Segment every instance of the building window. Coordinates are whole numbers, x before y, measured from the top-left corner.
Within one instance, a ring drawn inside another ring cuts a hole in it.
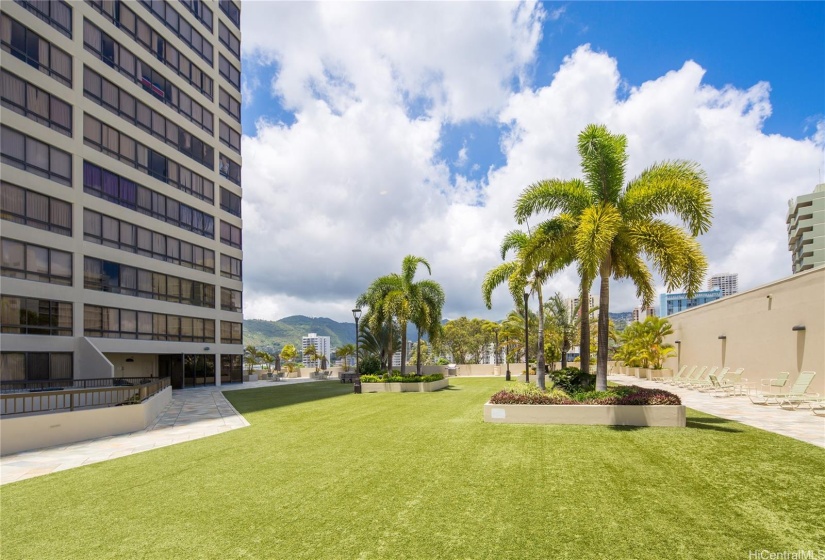
[[[107,0],[86,0],[90,4],[120,29],[136,41],[154,56],[158,55],[156,48],[161,37],[123,2],[111,2]],[[163,48],[161,61],[178,75],[188,82],[211,101],[213,97],[213,80],[195,64],[190,61],[186,56],[178,51],[173,45],[166,43]],[[132,54],[121,48],[121,67],[123,67],[123,60],[126,55]]]
[[[234,344],[242,344],[242,323],[223,321],[221,321],[221,343]]]
[[[84,95],[116,114],[125,120],[135,125],[211,170],[214,170],[214,149],[209,145],[166,118],[95,72],[88,67],[84,67]]]
[[[5,51],[63,84],[72,88],[72,58],[69,54],[53,45],[20,23],[4,14],[0,14],[0,47]]]
[[[180,0],[181,3],[211,32],[213,28],[213,13],[204,0]]]
[[[219,106],[239,123],[241,122],[241,103],[233,97],[223,88],[223,87],[219,87]]]
[[[215,320],[191,317],[90,305],[84,305],[84,335],[89,337],[187,342],[215,342]]]
[[[221,119],[219,129],[219,135],[220,141],[231,148],[231,149],[240,154],[240,133],[231,128],[231,127]]]
[[[229,29],[222,21],[219,21],[219,41],[228,48],[231,53],[240,61],[240,39],[233,33]]]
[[[88,114],[84,114],[84,143],[89,146],[133,167],[199,199],[214,203],[214,183],[182,165],[154,151]]]
[[[35,1],[29,0],[15,0],[16,2],[66,36],[72,39],[72,8],[63,0]]]
[[[224,310],[236,312],[242,312],[242,292],[223,287],[221,289],[221,309]]]
[[[193,51],[206,61],[211,66],[213,62],[213,47],[197,30],[193,29],[185,18],[181,18],[176,10],[165,0],[140,0],[141,4],[168,28],[174,32],[182,41],[191,47]],[[211,23],[209,27],[211,33]]]
[[[220,225],[220,242],[236,248],[242,248],[242,230],[238,227],[221,220]]]
[[[215,272],[215,251],[172,237],[164,235],[130,223],[86,209],[84,209],[84,240],[182,266],[211,273]]]
[[[221,10],[226,14],[229,19],[236,27],[240,29],[240,7],[235,1],[231,0],[220,0],[219,5]]]
[[[2,310],[0,314],[0,332],[10,334],[48,335],[55,336],[72,336],[72,304],[69,302],[2,295]]]
[[[128,296],[139,297],[208,308],[215,308],[215,289],[214,285],[134,267],[110,261],[88,257],[84,257],[84,289],[109,292]],[[160,236],[161,242],[164,236]]]
[[[3,181],[0,185],[0,215],[2,219],[40,229],[68,236],[72,236],[72,207],[70,203],[35,192]]]
[[[84,192],[152,217],[214,240],[214,217],[145,187],[86,161],[84,165]]]
[[[219,161],[220,175],[228,179],[239,186],[241,185],[241,166],[233,160],[223,154],[220,154]]]
[[[237,383],[243,382],[243,369],[242,354],[223,354],[220,356],[221,360],[221,382],[222,384],[239,382]]]
[[[4,126],[0,129],[0,153],[2,157],[2,162],[12,166],[40,176],[70,187],[72,174],[70,154],[8,127]]]
[[[0,261],[2,265],[2,276],[69,286],[72,284],[72,253],[13,240],[4,237],[0,242]]]
[[[68,380],[73,379],[73,352],[1,352],[0,357],[0,378],[3,382],[22,381],[58,380]]]
[[[236,90],[240,92],[240,70],[231,63],[221,54],[219,57],[219,74],[227,80]]]
[[[220,259],[220,270],[221,276],[237,280],[242,280],[242,260],[230,256],[225,254],[221,254]]]
[[[221,193],[220,205],[221,209],[229,213],[238,217],[241,217],[241,198],[223,187],[219,188]]]
[[[72,137],[72,107],[60,99],[6,71],[2,70],[0,74],[0,82],[2,89],[2,105],[7,108],[45,126]]]

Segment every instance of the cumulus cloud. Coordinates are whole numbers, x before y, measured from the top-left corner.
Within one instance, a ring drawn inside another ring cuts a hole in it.
[[[352,303],[374,277],[398,270],[404,254],[425,256],[447,294],[446,316],[472,315],[500,318],[513,306],[505,289],[495,292],[492,312],[484,310],[479,287],[485,272],[501,262],[497,248],[505,232],[517,227],[512,218],[512,204],[523,187],[541,178],[580,176],[575,137],[586,124],[597,121],[629,137],[629,178],[662,159],[686,158],[698,161],[709,174],[715,215],[712,231],[700,239],[710,261],[710,272],[737,271],[744,289],[785,275],[791,270],[784,225],[787,199],[812,190],[822,158],[822,123],[810,139],[796,140],[762,133],[762,125],[771,112],[769,84],[759,83],[747,89],[715,88],[703,83],[704,69],[691,60],[655,80],[625,89],[616,60],[585,45],[570,53],[553,75],[535,77],[543,86],[532,86],[520,78],[534,61],[545,13],[537,4],[459,3],[357,4],[250,3],[244,14],[244,49],[279,66],[270,94],[296,114],[291,125],[260,120],[253,136],[244,137],[245,317],[273,319],[299,313],[349,320]],[[478,181],[453,173],[439,154],[445,125],[460,120],[484,120],[493,117],[503,128],[501,147],[506,162]],[[633,286],[619,283],[612,287],[611,310],[628,310],[635,305]],[[571,270],[552,279],[546,291],[573,295],[579,282]]]

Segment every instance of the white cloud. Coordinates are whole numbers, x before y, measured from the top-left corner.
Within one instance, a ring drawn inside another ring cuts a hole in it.
[[[349,320],[353,301],[375,276],[398,270],[404,254],[425,256],[448,294],[446,314],[503,317],[512,305],[504,287],[495,293],[493,312],[484,311],[479,292],[484,273],[500,262],[498,247],[504,232],[515,227],[511,206],[522,188],[540,178],[580,176],[579,161],[575,148],[576,135],[587,123],[600,122],[628,136],[630,155],[629,177],[661,159],[688,158],[702,163],[710,178],[715,217],[712,232],[700,238],[714,271],[739,272],[740,287],[748,288],[788,274],[791,266],[783,227],[788,198],[812,190],[822,161],[822,123],[815,138],[800,141],[762,133],[761,126],[771,111],[768,84],[759,83],[746,90],[703,85],[704,68],[691,61],[653,81],[625,90],[615,60],[584,45],[568,56],[553,77],[538,77],[547,86],[513,92],[508,82],[533,61],[543,11],[535,5],[481,4],[394,4],[399,14],[381,4],[251,4],[245,10],[244,44],[281,65],[273,89],[296,113],[292,126],[259,121],[256,136],[244,138],[245,316],[272,319],[299,313]],[[451,178],[447,163],[438,158],[445,123],[463,119],[481,119],[492,113],[508,128],[501,143],[507,162],[479,183],[460,175]],[[612,285],[611,310],[632,309],[636,291],[628,284]],[[546,290],[573,294],[579,281],[571,271],[552,279]],[[409,107],[423,96],[429,109],[419,116]]]

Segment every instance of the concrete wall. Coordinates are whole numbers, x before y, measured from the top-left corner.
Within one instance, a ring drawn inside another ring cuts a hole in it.
[[[817,372],[810,390],[825,395],[825,267],[820,267],[668,317],[675,333],[667,338],[668,342],[682,341],[676,345],[680,356],[667,359],[665,366],[677,370],[681,365],[718,366],[745,369],[743,377],[750,381],[771,378],[781,371],[789,371],[792,383],[800,371],[809,370]],[[793,326],[804,326],[806,330],[792,331]]]
[[[105,356],[113,364],[115,377],[158,377],[158,355],[148,354],[107,353]],[[126,360],[133,360],[130,362]]]
[[[60,445],[143,430],[168,406],[172,398],[172,388],[168,387],[141,404],[65,412],[41,414],[0,419],[0,456],[30,450]]]
[[[107,378],[114,377],[114,366],[98,349],[91,340],[84,337],[80,337],[76,339],[75,352],[75,364],[74,379],[84,379]]]

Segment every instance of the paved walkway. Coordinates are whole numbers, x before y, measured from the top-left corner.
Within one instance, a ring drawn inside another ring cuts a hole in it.
[[[805,403],[795,410],[787,410],[774,405],[763,406],[754,404],[745,396],[718,397],[712,394],[676,387],[661,383],[638,379],[634,376],[620,375],[610,375],[608,380],[625,385],[633,384],[642,387],[663,389],[678,395],[685,406],[713,415],[740,422],[744,424],[790,437],[825,448],[825,417],[814,415]]]
[[[151,425],[142,431],[31,451],[0,457],[0,485],[137,453],[148,450],[193,440],[248,426],[247,422],[222,395],[222,391],[274,386],[275,382],[266,380],[240,384],[176,390],[172,394],[172,401]],[[298,378],[284,380],[276,384],[282,385],[306,382],[311,380]]]

